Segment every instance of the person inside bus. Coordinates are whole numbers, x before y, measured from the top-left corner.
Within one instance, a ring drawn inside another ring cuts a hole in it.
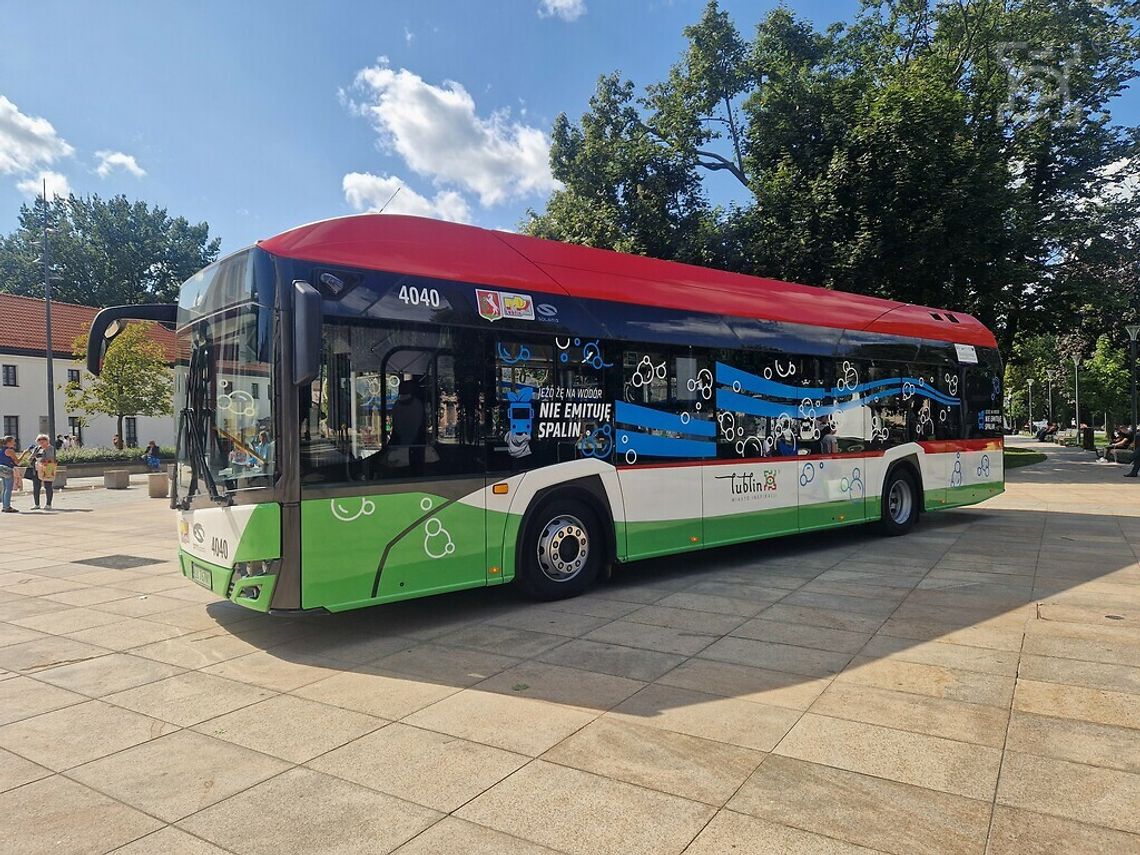
[[[775,449],[775,455],[780,457],[789,456],[797,456],[798,452],[795,438],[791,429],[787,428],[777,435]]]
[[[392,430],[388,446],[391,452],[387,457],[387,464],[397,466],[409,466],[413,474],[422,473],[425,453],[427,416],[422,384],[417,380],[402,380],[399,385],[397,400],[394,404],[391,412]]]
[[[838,437],[833,429],[829,420],[825,418],[820,420],[820,452],[823,454],[835,454],[839,453]]]

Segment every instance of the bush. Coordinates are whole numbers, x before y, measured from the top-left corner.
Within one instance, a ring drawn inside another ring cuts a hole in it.
[[[62,449],[57,452],[57,458],[60,465],[96,463],[140,463],[146,448],[127,448],[120,450],[110,447],[84,447],[80,448]],[[171,447],[160,447],[160,458],[164,460],[173,460],[175,456],[175,449]]]

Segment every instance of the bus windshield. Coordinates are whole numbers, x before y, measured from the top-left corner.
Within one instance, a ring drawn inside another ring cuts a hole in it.
[[[273,400],[273,309],[263,302],[265,295],[258,292],[255,250],[233,255],[198,274],[184,286],[179,309],[177,392],[179,401],[178,480],[184,500],[204,491],[217,499],[236,491],[271,485],[277,473]]]

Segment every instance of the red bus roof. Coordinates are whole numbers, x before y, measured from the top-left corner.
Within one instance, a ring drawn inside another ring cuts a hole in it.
[[[394,215],[363,214],[307,224],[258,243],[264,250],[285,257],[333,265],[379,270],[500,287],[505,289],[638,304],[672,309],[864,331],[996,348],[996,339],[986,327],[968,314],[666,261],[423,218]]]

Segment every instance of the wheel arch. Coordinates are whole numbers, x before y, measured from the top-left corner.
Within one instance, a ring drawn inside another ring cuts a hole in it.
[[[925,491],[921,466],[917,452],[911,452],[890,462],[885,470],[879,494],[883,495],[892,475],[901,468],[908,472],[914,481],[918,494],[916,498],[916,511],[919,516],[924,511]]]
[[[599,475],[589,475],[545,487],[536,492],[527,505],[516,535],[515,552],[516,565],[525,539],[531,526],[544,508],[559,500],[570,499],[582,502],[596,514],[603,531],[604,555],[606,567],[616,560],[617,548],[615,522],[607,493]]]

